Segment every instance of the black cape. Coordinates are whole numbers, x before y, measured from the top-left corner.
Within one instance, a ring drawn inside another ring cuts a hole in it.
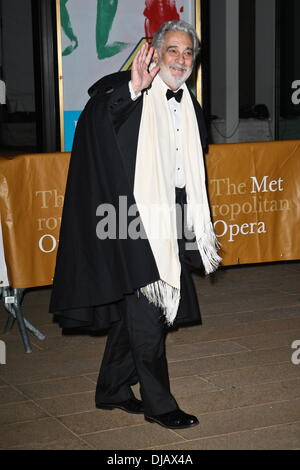
[[[125,296],[150,283],[159,280],[159,273],[148,240],[143,238],[133,240],[129,237],[99,240],[96,234],[96,226],[100,219],[96,214],[97,207],[101,204],[112,204],[116,209],[116,235],[119,228],[119,195],[126,196],[128,208],[135,203],[133,192],[135,157],[139,125],[142,109],[142,97],[133,103],[130,97],[128,87],[131,73],[121,72],[103,78],[90,88],[89,92],[91,96],[77,123],[67,180],[53,287],[50,303],[50,312],[55,313],[61,327],[66,328],[80,327],[95,330],[109,327],[112,321],[116,321],[120,316],[118,304]],[[187,267],[182,262],[182,275],[181,279],[184,302],[180,303],[176,323],[199,321],[200,315],[195,293]],[[202,144],[206,145],[206,133],[201,109],[195,97],[191,94],[198,121]],[[136,219],[136,215],[127,218],[128,225]]]

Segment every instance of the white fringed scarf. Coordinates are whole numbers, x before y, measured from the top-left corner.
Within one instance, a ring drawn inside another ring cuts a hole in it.
[[[180,299],[180,278],[181,268],[178,251],[176,224],[175,195],[175,140],[172,135],[173,124],[166,96],[166,87],[160,77],[156,76],[149,91],[144,94],[141,120],[139,132],[135,171],[134,190],[134,195],[144,228],[152,250],[161,279],[140,289],[149,301],[162,308],[164,314],[169,325],[173,323],[177,313]],[[205,182],[205,174],[202,149],[197,121],[192,101],[188,89],[184,83],[181,105],[182,139],[182,148],[187,198],[187,228],[195,233],[198,248],[207,274],[214,271],[221,260],[217,252],[218,244],[211,222]]]

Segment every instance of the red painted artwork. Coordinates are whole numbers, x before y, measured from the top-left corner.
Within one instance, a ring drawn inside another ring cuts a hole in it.
[[[176,4],[176,0],[145,0],[145,7],[144,11],[145,21],[145,36],[148,38],[152,38],[154,34],[164,22],[171,20],[179,20],[180,16],[177,10]],[[180,8],[180,13],[184,12],[183,11],[183,7]]]

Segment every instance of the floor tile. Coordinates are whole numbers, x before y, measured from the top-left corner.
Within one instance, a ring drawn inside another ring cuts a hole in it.
[[[143,449],[160,444],[171,444],[177,442],[183,442],[184,440],[182,437],[172,431],[153,424],[145,424],[143,425],[127,427],[125,432],[124,428],[106,431],[90,434],[86,434],[82,437],[94,447],[94,448],[99,450],[112,449],[124,450]]]
[[[257,365],[268,364],[279,362],[284,362],[290,360],[291,352],[289,348],[279,348],[281,349],[267,350],[247,351],[230,354],[204,357],[188,360],[181,360],[169,363],[169,372],[171,377],[180,377],[192,375],[202,375],[219,371],[229,370]]]
[[[9,386],[2,386],[0,389],[0,405],[1,405],[18,402],[22,402],[27,400],[27,397],[19,391]]]
[[[4,405],[0,405],[0,425],[13,423],[33,420],[37,418],[46,417],[47,415],[43,410],[31,401],[25,401],[27,402],[12,403]]]
[[[48,442],[58,440],[58,439],[73,438],[73,434],[60,423],[56,420],[52,418],[44,418],[33,421],[29,421],[21,423],[7,424],[1,426],[0,431],[0,448],[5,449],[14,446],[20,445],[25,447],[28,444],[35,443],[44,444]]]
[[[285,401],[294,400],[300,397],[300,378],[279,382],[265,383],[245,386],[241,387],[236,387],[232,386],[222,390],[199,391],[193,394],[186,396],[177,396],[178,405],[187,412],[193,414],[198,414],[245,407],[271,403],[281,401]]]
[[[34,400],[41,408],[45,410],[53,416],[57,416],[66,415],[88,411],[95,410],[95,390],[87,392],[79,393],[75,393],[68,395],[56,396],[52,398],[40,399]]]
[[[235,325],[235,324],[207,327],[205,323],[205,316],[203,316],[203,325],[187,328],[183,328],[168,335],[167,344],[170,343],[182,344],[201,341],[213,341],[230,339],[234,339],[240,337],[260,334],[265,333],[270,333],[300,329],[300,318],[276,319],[275,320],[247,322]]]
[[[229,371],[221,371],[217,373],[212,372],[211,374],[203,374],[203,377],[211,383],[215,385],[223,387],[236,386],[241,386],[245,385],[279,381],[286,379],[299,378],[299,369],[290,362],[286,362],[278,364],[256,365]]]
[[[165,446],[154,447],[154,449],[181,450],[288,450],[299,449],[300,441],[300,430],[292,424],[286,424],[288,425],[276,426],[262,429],[239,432],[226,435],[208,438],[198,439],[181,443]]]
[[[63,416],[59,418],[61,422],[69,428],[73,432],[78,435],[111,429],[124,427],[136,424],[140,424],[144,423],[144,419],[143,415],[130,414],[120,410],[98,410],[100,409],[91,411]]]
[[[182,397],[189,397],[194,395],[198,396],[199,392],[205,392],[217,390],[221,387],[216,386],[196,375],[192,376],[175,378],[171,378],[170,382],[171,390],[174,396],[178,399]]]
[[[263,333],[262,334],[245,337],[235,338],[234,342],[252,350],[255,349],[275,349],[281,347],[286,346],[290,347],[295,339],[300,339],[300,329],[288,331],[271,333],[267,334]]]
[[[300,399],[286,401],[276,402],[265,404],[207,413],[197,416],[201,425],[188,429],[177,430],[178,434],[187,439],[193,439],[197,438],[224,434],[252,429],[261,428],[282,424],[288,424],[299,421],[300,411]]]
[[[246,348],[234,342],[230,341],[226,341],[224,342],[220,341],[216,342],[197,342],[190,344],[169,345],[167,349],[167,357],[169,363],[180,360],[204,357],[207,356],[211,356],[227,354],[245,351]]]
[[[65,438],[58,440],[47,442],[35,442],[17,446],[13,446],[8,448],[10,450],[93,450],[93,447],[81,439],[74,437],[72,438]]]
[[[247,322],[254,322],[278,319],[293,318],[297,318],[299,315],[299,305],[295,306],[280,308],[268,308],[261,311],[246,311],[239,313],[231,313],[215,315],[208,315],[206,311],[205,322],[205,326],[218,326],[236,323]]]
[[[25,384],[18,384],[17,388],[27,396],[33,399],[45,398],[57,396],[86,391],[90,391],[94,390],[93,383],[84,377],[68,377],[68,378],[49,380],[36,382]]]

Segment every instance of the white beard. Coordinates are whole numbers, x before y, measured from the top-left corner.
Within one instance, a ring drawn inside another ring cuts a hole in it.
[[[172,63],[172,66],[185,69],[185,73],[182,76],[178,77],[173,76],[169,69],[169,65],[168,67],[162,64],[160,64],[160,69],[159,74],[162,80],[169,86],[176,90],[184,83],[185,83],[187,79],[188,79],[192,72],[192,67],[188,68],[186,67],[182,67],[174,64],[174,66]]]

